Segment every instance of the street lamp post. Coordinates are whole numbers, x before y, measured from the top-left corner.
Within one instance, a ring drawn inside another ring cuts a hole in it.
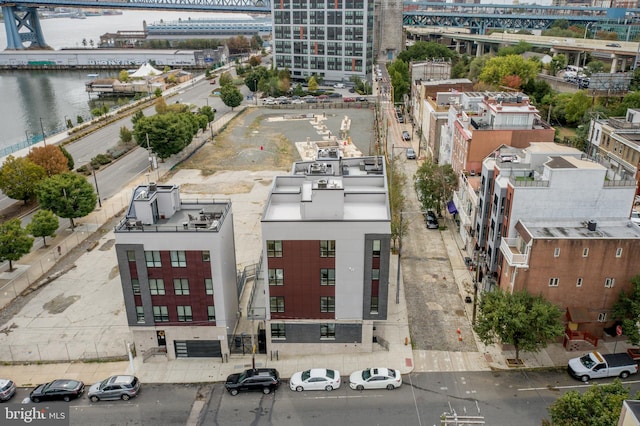
[[[102,207],[101,200],[100,196],[99,191],[98,183],[95,171],[95,170],[92,166],[92,173],[94,180],[99,207]]]
[[[474,288],[473,306],[472,315],[472,325],[475,325],[476,320],[477,306],[478,291],[480,278],[480,259],[484,260],[485,254],[480,254],[480,250],[477,250],[475,258],[475,265],[476,271],[474,278],[474,284],[473,282]]]
[[[208,100],[208,96],[207,98],[205,98],[207,108],[209,105]]]
[[[44,146],[46,147],[46,142],[45,133],[43,125],[42,119],[40,116],[40,122],[41,128],[43,139]]]

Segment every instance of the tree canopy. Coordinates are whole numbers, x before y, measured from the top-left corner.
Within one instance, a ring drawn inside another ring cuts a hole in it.
[[[536,77],[538,72],[538,64],[534,61],[528,60],[519,55],[509,55],[490,58],[486,63],[479,76],[479,80],[488,84],[495,86],[505,85],[505,78],[514,75],[519,76],[523,84],[525,84]]]
[[[444,45],[436,42],[417,41],[414,44],[398,54],[397,58],[406,63],[413,61],[423,61],[429,59],[453,58],[457,56],[457,54]]]
[[[42,209],[50,210],[60,217],[69,218],[73,229],[75,226],[73,219],[86,216],[95,209],[97,198],[93,187],[85,178],[78,174],[71,172],[56,175],[43,181],[38,187],[37,196],[39,204]]]
[[[31,222],[27,226],[26,228],[29,233],[35,237],[42,237],[44,246],[47,247],[46,240],[46,236],[54,237],[55,233],[59,226],[59,222],[58,217],[53,214],[50,210],[45,210],[41,209],[33,215]]]
[[[9,261],[9,271],[14,271],[13,262],[19,260],[21,257],[29,252],[33,244],[34,239],[28,236],[27,230],[21,227],[21,223],[19,219],[12,219],[0,224],[0,262]]]
[[[49,145],[41,147],[34,147],[27,156],[32,162],[40,166],[44,169],[47,176],[50,177],[57,174],[69,171],[68,165],[68,159],[59,147],[55,145]]]
[[[592,386],[582,394],[577,390],[569,391],[556,400],[548,409],[551,416],[551,423],[542,423],[557,426],[591,426],[614,425],[618,424],[618,420],[621,412],[623,401],[627,399],[640,399],[640,392],[631,398],[629,388],[625,387],[619,379],[615,379],[612,383],[606,383]]]
[[[140,146],[146,148],[147,146],[147,136],[150,148],[157,154],[159,158],[165,159],[179,152],[185,147],[191,143],[193,137],[201,126],[197,117],[190,113],[179,113],[169,112],[165,114],[157,114],[153,116],[139,118],[135,123],[133,132],[136,143]]]
[[[40,181],[46,177],[46,173],[44,169],[27,158],[21,157],[16,158],[10,155],[6,159],[0,170],[0,189],[7,197],[17,200],[22,200],[25,204],[35,196]]]
[[[438,165],[431,161],[425,161],[418,169],[415,175],[415,188],[421,202],[423,210],[435,209],[441,212],[444,207],[445,202],[451,199],[453,192],[457,189],[458,181],[456,174],[450,164],[442,165]]]
[[[631,344],[636,345],[640,344],[640,333],[638,329],[638,322],[640,319],[640,275],[636,275],[631,280],[631,284],[632,288],[629,292],[622,290],[617,301],[613,307],[613,317],[617,320],[621,320],[623,332]]]
[[[514,345],[517,359],[521,350],[528,351],[537,351],[547,346],[548,342],[564,333],[564,327],[561,319],[562,311],[555,305],[547,301],[540,295],[534,296],[526,291],[519,291],[512,293],[497,290],[484,294],[479,305],[479,313],[474,329],[483,343],[488,345],[498,342]]]
[[[232,109],[240,105],[243,99],[243,95],[238,88],[232,85],[225,85],[220,89],[221,95],[220,95],[221,99],[225,105],[231,107]]]

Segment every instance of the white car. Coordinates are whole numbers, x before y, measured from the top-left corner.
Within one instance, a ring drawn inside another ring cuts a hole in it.
[[[399,370],[384,368],[371,368],[358,371],[352,373],[349,378],[349,384],[351,388],[356,390],[371,389],[385,389],[392,390],[401,386],[402,384],[402,378]]]
[[[322,368],[315,368],[312,369],[294,373],[290,379],[289,383],[290,389],[300,392],[307,390],[324,390],[329,391],[339,388],[341,384],[340,371]]]

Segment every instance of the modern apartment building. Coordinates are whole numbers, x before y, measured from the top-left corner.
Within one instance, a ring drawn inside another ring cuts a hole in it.
[[[522,93],[466,92],[461,95],[459,104],[451,104],[447,124],[441,134],[439,161],[442,164],[451,164],[455,172],[473,175],[480,173],[483,160],[497,148],[502,145],[524,148],[531,142],[554,142],[554,129],[541,119],[537,108],[529,102],[529,98]]]
[[[229,200],[181,200],[179,187],[174,185],[158,185],[151,183],[136,187],[124,219],[115,228],[116,250],[128,323],[132,333],[138,354],[166,353],[169,360],[178,357],[219,357],[229,353],[228,336],[232,334],[238,315],[238,292],[236,282],[236,263],[232,208]]]
[[[628,109],[625,117],[595,118],[591,120],[588,138],[589,142],[588,151],[589,156],[607,168],[607,175],[609,179],[638,179],[638,164],[640,160],[640,109]]]
[[[390,240],[391,235],[390,216],[384,159],[380,157],[346,158],[325,157],[319,160],[294,163],[291,175],[276,177],[265,208],[262,220],[263,253],[260,270],[255,285],[249,315],[256,319],[264,320],[268,350],[277,350],[288,354],[329,352],[338,349],[343,352],[367,352],[373,349],[376,322],[386,320],[389,283]]]
[[[293,80],[302,80],[314,75],[322,77],[325,82],[347,82],[352,75],[371,81],[374,58],[374,0],[338,0],[334,1],[318,0],[282,0],[272,2],[273,30],[273,43],[275,66],[280,69],[288,69]],[[400,18],[397,22],[397,33],[401,35],[402,15],[401,2],[400,7]]]

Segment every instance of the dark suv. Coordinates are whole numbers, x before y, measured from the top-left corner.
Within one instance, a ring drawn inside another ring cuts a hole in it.
[[[241,391],[261,391],[265,394],[269,394],[278,387],[280,383],[279,374],[276,369],[264,368],[259,368],[257,369],[250,369],[243,372],[229,375],[226,380],[225,386],[231,395],[236,395]]]

